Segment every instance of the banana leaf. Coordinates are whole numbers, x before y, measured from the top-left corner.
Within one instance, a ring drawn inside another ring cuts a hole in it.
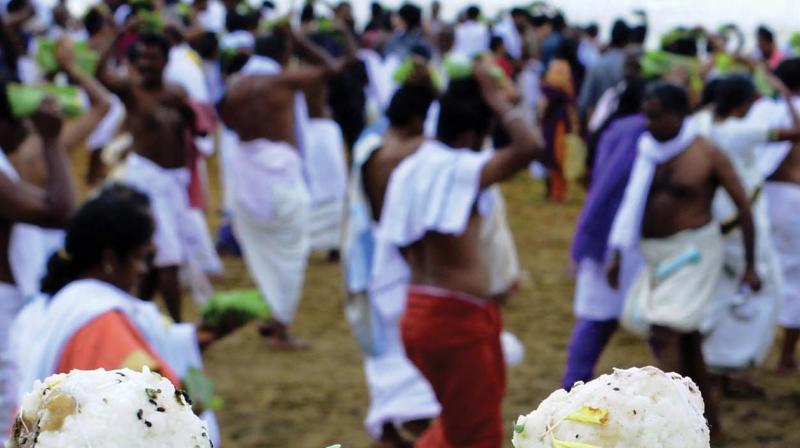
[[[253,320],[266,319],[270,316],[270,311],[267,305],[256,290],[237,290],[216,293],[203,307],[201,311],[203,324],[210,328],[229,328],[244,324]]]
[[[58,86],[46,84],[40,85],[26,85],[13,83],[7,85],[6,93],[11,109],[13,115],[18,118],[24,118],[33,115],[38,109],[45,96],[51,96],[56,99],[64,115],[68,117],[80,116],[83,111],[83,106],[78,88],[71,86]]]
[[[145,31],[154,32],[158,32],[162,31],[165,26],[165,22],[159,11],[140,10],[137,14],[142,26]]]
[[[37,51],[35,57],[38,67],[45,73],[49,74],[57,72],[60,68],[59,64],[56,58],[57,41],[53,39],[40,39],[37,44]],[[91,49],[86,41],[73,42],[73,47],[75,58],[75,63],[78,68],[85,73],[91,75],[95,74],[99,60],[98,53]]]
[[[223,404],[223,400],[214,393],[214,384],[212,380],[201,371],[191,366],[182,381],[185,390],[192,402],[199,404],[201,408],[205,410],[216,411],[220,409]]]

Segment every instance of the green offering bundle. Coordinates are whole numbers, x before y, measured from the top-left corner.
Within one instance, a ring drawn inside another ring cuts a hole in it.
[[[6,93],[13,115],[18,118],[24,118],[32,115],[38,110],[43,99],[47,96],[54,97],[58,103],[64,115],[68,117],[74,117],[80,115],[83,111],[83,105],[79,93],[79,89],[73,86],[58,86],[49,84],[35,85],[26,85],[13,83],[6,86]]]
[[[203,325],[209,328],[230,328],[244,324],[253,320],[267,319],[270,315],[269,308],[256,290],[237,290],[217,293],[204,305],[201,312]]]
[[[56,55],[57,41],[53,39],[40,39],[37,43],[37,51],[35,57],[37,64],[42,71],[48,74],[57,72],[60,68]],[[73,47],[75,59],[75,66],[86,74],[93,75],[96,71],[99,60],[99,54],[89,47],[88,42],[84,41],[73,42]]]
[[[449,80],[455,80],[469,77],[473,75],[474,65],[473,61],[461,55],[455,55],[451,54],[446,56],[443,62],[444,70]],[[489,70],[491,75],[496,79],[501,80],[506,77],[502,69],[499,66],[493,65]]]
[[[220,397],[214,394],[214,382],[200,370],[192,367],[190,367],[187,372],[186,376],[181,380],[186,392],[193,403],[197,403],[203,410],[217,411],[222,407],[223,401]]]
[[[152,11],[143,9],[138,12],[137,16],[143,29],[150,32],[159,32],[163,30],[165,26],[165,22],[160,12],[158,11]]]
[[[395,71],[393,75],[393,81],[399,85],[405,84],[412,75],[414,71],[414,61],[411,57],[407,57],[404,61]],[[427,67],[429,75],[434,87],[437,89],[441,89],[442,83],[440,76],[429,64]]]

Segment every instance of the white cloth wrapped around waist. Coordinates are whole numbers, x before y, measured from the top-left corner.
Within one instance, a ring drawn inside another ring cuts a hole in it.
[[[637,330],[637,324],[631,321],[631,316],[639,316],[645,325],[659,325],[683,332],[690,332],[698,330],[707,308],[714,294],[722,270],[723,252],[719,223],[713,222],[698,229],[687,230],[666,238],[642,240],[639,245],[640,251],[645,260],[645,265],[628,293],[626,301],[623,324],[630,329]],[[699,256],[693,258],[686,258],[686,262],[679,264],[671,263],[695,251]],[[659,269],[665,272],[657,276]],[[667,265],[671,265],[669,270],[664,269]]]
[[[235,175],[232,181],[234,201],[259,220],[266,221],[281,213],[274,208],[280,204],[272,197],[276,183],[286,186],[295,186],[299,183],[304,183],[303,177],[302,160],[297,150],[287,143],[283,142],[275,142],[264,139],[260,139],[247,142],[239,142],[238,147],[231,153],[232,171]]]
[[[778,182],[767,182],[764,193],[768,202],[771,221],[771,227],[770,231],[774,248],[777,254],[782,276],[783,284],[782,304],[779,320],[780,325],[789,328],[800,328],[800,216],[797,212],[800,207],[800,185]]]
[[[344,197],[347,186],[347,171],[345,159],[344,139],[339,125],[331,119],[311,119],[307,126],[307,137],[303,155],[305,171],[312,203],[317,204]]]

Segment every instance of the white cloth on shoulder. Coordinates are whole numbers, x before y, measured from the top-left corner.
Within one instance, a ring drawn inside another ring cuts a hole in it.
[[[343,135],[337,123],[330,119],[310,119],[308,126],[308,132],[304,157],[305,176],[308,184],[311,201],[309,230],[312,250],[325,251],[340,248],[342,221],[344,217],[344,203],[347,187],[347,171]]]
[[[640,240],[639,246],[641,253],[645,260],[645,264],[627,295],[623,315],[622,324],[631,331],[642,334],[651,325],[664,326],[680,332],[691,332],[699,330],[710,303],[716,292],[717,283],[722,272],[723,250],[719,224],[713,221],[702,228],[687,230],[666,238]],[[675,262],[693,251],[697,255],[693,261]],[[672,264],[672,269],[665,275],[658,275],[663,267]]]
[[[147,195],[150,200],[156,226],[154,238],[156,253],[154,263],[155,267],[169,267],[183,264],[189,254],[186,243],[186,226],[189,221],[190,204],[188,194],[189,172],[187,168],[165,169],[154,162],[135,153],[131,153],[127,157],[124,174],[124,182]]]
[[[250,273],[263,297],[269,304],[275,319],[287,325],[293,320],[299,303],[309,250],[308,222],[309,196],[303,176],[300,156],[297,151],[288,144],[260,139],[248,142],[241,142],[231,156],[233,169],[236,174],[233,184],[233,219],[234,231],[241,246]]]
[[[463,234],[476,203],[479,214],[484,216],[492,212],[492,196],[480,192],[480,178],[482,169],[494,154],[490,151],[477,152],[467,149],[457,149],[451,148],[438,141],[425,141],[415,153],[401,162],[391,175],[380,220],[380,238],[397,247],[405,247],[419,240],[429,232],[454,235]],[[377,261],[380,265],[380,254]]]
[[[343,260],[346,288],[349,296],[355,297],[365,293],[368,298],[369,328],[358,329],[371,334],[364,336],[371,338],[373,353],[365,357],[364,368],[370,395],[370,407],[365,422],[366,430],[377,440],[382,434],[384,424],[389,423],[397,425],[413,420],[435,418],[440,412],[440,406],[429,383],[408,359],[405,353],[400,332],[400,320],[405,308],[410,273],[397,248],[387,248],[391,256],[385,269],[375,270],[373,262],[377,242],[375,236],[376,224],[373,219],[371,207],[364,188],[362,173],[362,168],[376,150],[382,146],[383,141],[379,132],[363,135],[354,146],[352,172],[348,188],[348,216],[343,244]]]
[[[116,95],[110,94],[110,107],[107,113],[87,139],[87,148],[91,151],[100,150],[113,140],[117,133],[126,115],[126,111],[120,99]]]
[[[178,377],[183,378],[190,367],[202,370],[203,366],[194,324],[172,324],[160,312],[155,304],[138,299],[107,283],[91,279],[73,281],[52,297],[40,296],[27,305],[19,314],[12,327],[11,343],[13,348],[12,357],[18,370],[15,399],[19,403],[23,396],[31,390],[36,380],[41,380],[54,373],[64,347],[75,333],[93,320],[110,311],[120,311],[141,333],[147,342],[168,364]],[[219,433],[213,414],[207,413],[202,416],[208,423],[213,440],[219,441]]]
[[[769,211],[771,219],[771,233],[773,244],[778,254],[783,277],[783,298],[782,307],[779,317],[779,324],[785,328],[800,329],[800,216],[797,212],[800,207],[800,185],[780,182],[767,182],[764,191],[769,204]]]
[[[697,134],[694,123],[686,118],[678,135],[670,141],[664,142],[659,142],[648,132],[642,135],[638,142],[638,154],[621,204],[611,230],[609,238],[609,247],[613,249],[633,249],[641,236],[641,225],[655,170],[657,165],[667,162],[680,154],[685,150],[695,141]]]

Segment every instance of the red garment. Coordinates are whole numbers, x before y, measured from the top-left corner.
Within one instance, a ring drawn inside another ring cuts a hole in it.
[[[92,320],[74,334],[64,346],[56,367],[56,373],[67,373],[74,369],[91,370],[102,368],[109,370],[127,368],[139,371],[145,366],[160,373],[179,388],[181,384],[180,380],[174,372],[152,348],[137,329],[121,311],[109,311]]]
[[[501,414],[501,406],[506,387],[506,370],[500,340],[502,322],[499,310],[495,303],[461,295],[454,292],[427,287],[410,287],[407,306],[401,324],[403,340],[408,357],[430,383],[442,408],[441,415],[415,445],[418,448],[501,448],[503,444],[503,424]]]

